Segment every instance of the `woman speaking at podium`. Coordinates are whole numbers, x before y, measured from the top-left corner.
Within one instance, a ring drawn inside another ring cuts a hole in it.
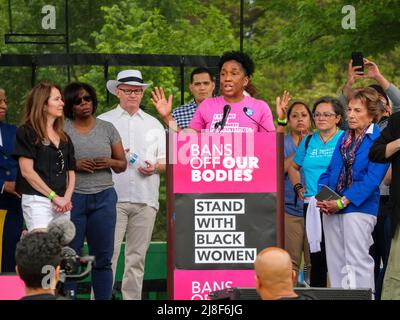
[[[268,105],[265,101],[253,98],[251,95],[255,94],[255,89],[251,82],[251,77],[254,71],[254,64],[251,58],[247,54],[235,51],[224,53],[219,62],[220,82],[220,86],[221,96],[214,97],[206,99],[200,104],[191,121],[189,127],[186,131],[190,131],[199,132],[203,131],[214,132],[268,132],[275,131],[272,114]],[[152,102],[161,116],[164,122],[172,129],[176,131],[182,130],[176,123],[171,115],[172,105],[172,95],[166,98],[162,87],[156,87],[152,94]]]

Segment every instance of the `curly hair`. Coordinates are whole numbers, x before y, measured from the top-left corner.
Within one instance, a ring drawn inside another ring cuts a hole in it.
[[[227,61],[231,61],[233,60],[239,63],[243,68],[247,76],[249,76],[249,77],[254,73],[255,67],[254,63],[250,56],[245,53],[238,51],[228,51],[230,52],[226,52],[220,57],[218,68],[219,68],[219,72],[221,72],[223,66]]]
[[[32,232],[24,236],[16,246],[15,259],[19,275],[27,287],[34,288],[42,288],[42,280],[45,275],[42,271],[44,266],[52,266],[55,268],[61,264],[61,250],[62,248],[55,236],[46,232]]]

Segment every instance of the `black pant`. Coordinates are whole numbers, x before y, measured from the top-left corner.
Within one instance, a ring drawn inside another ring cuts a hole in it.
[[[321,250],[320,252],[312,253],[310,252],[311,267],[310,280],[310,287],[327,287],[327,266],[326,257],[325,244],[323,227],[322,222],[322,212],[321,214],[321,229],[322,233]],[[308,204],[304,203],[304,211],[305,227],[306,225],[306,216],[307,212]]]
[[[372,234],[374,242],[370,249],[370,255],[374,258],[375,264],[374,276],[375,280],[375,299],[380,300],[381,296],[383,281],[387,265],[391,244],[391,215],[393,208],[393,204],[389,196],[380,196],[380,202],[379,209],[377,219],[377,223]],[[383,264],[383,268],[381,270],[381,260]]]

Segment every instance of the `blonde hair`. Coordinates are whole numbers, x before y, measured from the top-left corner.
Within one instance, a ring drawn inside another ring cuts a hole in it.
[[[28,124],[32,126],[37,136],[37,143],[38,143],[44,140],[49,140],[47,132],[47,116],[45,110],[45,105],[47,104],[50,97],[52,88],[56,88],[62,96],[61,88],[57,85],[50,82],[44,81],[37,84],[30,92],[27,98],[24,109],[23,116],[21,124],[24,125]],[[59,136],[61,140],[65,142],[67,141],[67,137],[64,131],[64,116],[57,118],[54,122],[53,127]]]

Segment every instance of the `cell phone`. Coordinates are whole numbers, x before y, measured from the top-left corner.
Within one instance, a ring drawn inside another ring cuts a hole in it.
[[[359,66],[361,67],[355,70],[360,71],[364,73],[364,65],[363,56],[362,52],[352,52],[352,67]]]
[[[316,200],[321,201],[328,200],[326,201],[332,200],[336,200],[341,199],[341,196],[334,191],[330,188],[328,186],[324,185],[321,189],[319,193],[315,196]]]

